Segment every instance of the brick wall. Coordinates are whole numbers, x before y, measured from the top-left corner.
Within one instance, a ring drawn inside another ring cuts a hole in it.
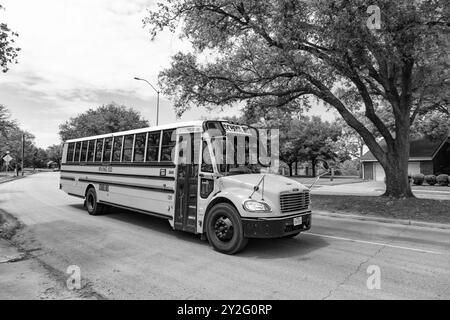
[[[420,172],[425,175],[430,175],[434,174],[433,163],[432,161],[420,161]]]

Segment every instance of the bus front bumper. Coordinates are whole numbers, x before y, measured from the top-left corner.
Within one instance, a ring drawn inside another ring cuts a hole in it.
[[[311,227],[311,212],[307,212],[286,217],[272,218],[258,218],[256,219],[242,218],[242,220],[244,231],[244,236],[248,238],[279,238],[291,235],[300,232],[309,230]]]

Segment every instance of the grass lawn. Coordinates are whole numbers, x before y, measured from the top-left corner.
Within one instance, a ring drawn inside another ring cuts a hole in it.
[[[415,199],[399,200],[392,200],[383,197],[369,196],[351,196],[329,195],[322,195],[312,194],[311,198],[313,210],[337,213],[358,214],[358,215],[411,220],[415,220],[428,222],[445,223],[450,223],[450,200]]]

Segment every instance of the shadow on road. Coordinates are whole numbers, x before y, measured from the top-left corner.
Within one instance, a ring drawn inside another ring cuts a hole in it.
[[[197,235],[185,232],[173,230],[168,221],[168,220],[144,214],[137,212],[126,210],[118,208],[109,208],[107,213],[99,216],[103,218],[112,219],[120,221],[124,223],[130,224],[144,228],[149,229],[149,232],[156,232],[166,234],[170,236],[174,236],[184,241],[194,242],[200,244],[207,244],[207,242],[201,241],[199,235]],[[84,214],[88,214],[86,210],[82,204],[71,204],[70,207],[82,210]]]
[[[259,258],[263,259],[284,258],[293,258],[297,257],[301,260],[308,260],[308,254],[323,247],[328,246],[328,242],[324,239],[319,237],[310,237],[300,234],[294,238],[284,239],[250,239],[247,248],[242,252],[237,255],[243,258]],[[117,208],[110,208],[107,213],[98,217],[117,220],[129,224],[148,229],[151,232],[156,232],[176,237],[181,241],[187,241],[191,243],[205,246],[205,250],[209,246],[207,241],[200,240],[200,236],[190,233],[181,231],[173,230],[167,220],[140,213]],[[70,204],[71,207],[81,210],[83,214],[87,214],[83,204]]]
[[[243,257],[267,259],[282,258],[297,258],[297,260],[309,260],[308,254],[314,251],[329,245],[325,239],[318,237],[310,237],[300,234],[294,238],[282,239],[250,239],[247,248],[242,253],[238,254]]]

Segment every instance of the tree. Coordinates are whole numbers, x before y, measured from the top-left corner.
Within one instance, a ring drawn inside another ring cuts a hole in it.
[[[13,125],[10,129],[7,136],[0,136],[0,154],[3,155],[8,151],[13,159],[10,165],[15,165],[16,163],[20,163],[22,158],[22,135],[25,135],[25,144],[24,151],[25,149],[24,166],[31,166],[33,163],[33,156],[35,148],[34,141],[35,137],[30,133],[26,131],[21,130],[17,125]]]
[[[443,141],[442,140],[450,135],[450,113],[438,109],[423,115],[419,116],[414,126],[414,131],[416,136],[423,136],[431,140]]]
[[[325,167],[329,167],[329,161],[333,162],[338,159],[338,155],[335,151],[334,145],[338,140],[341,135],[341,129],[337,127],[337,126],[326,121],[322,121],[320,117],[316,116],[310,117],[306,117],[294,124],[292,128],[288,134],[294,146],[294,150],[298,160],[311,162],[312,168],[312,175],[316,177],[316,167],[319,161],[325,162]]]
[[[135,129],[141,128],[149,126],[149,122],[141,117],[140,113],[130,108],[123,107],[113,103],[106,105],[104,105],[96,109],[91,109],[67,121],[59,127],[59,134],[63,142],[64,141],[71,139],[103,134]]]
[[[62,150],[62,145],[56,144],[49,146],[46,150],[46,151],[48,158],[49,161],[53,161],[58,164],[58,168],[59,167],[61,166]]]
[[[34,147],[32,152],[31,155],[31,167],[32,165],[33,169],[38,168],[45,168],[47,164],[48,160],[48,156],[46,150],[45,150],[41,148]]]
[[[17,63],[17,54],[21,49],[15,46],[15,42],[14,38],[19,35],[11,30],[6,23],[0,22],[0,67],[4,73],[9,70],[8,65],[12,63]],[[3,5],[0,5],[0,10],[4,10]]]
[[[8,133],[8,131],[12,129],[15,125],[15,121],[11,120],[10,118],[10,114],[8,110],[5,106],[0,104],[0,136],[6,137]]]
[[[174,30],[181,20],[183,28],[181,36],[189,39],[195,52],[175,54],[170,67],[160,74],[160,82],[164,92],[173,96],[178,115],[193,105],[207,106],[232,104],[241,101],[256,103],[260,100],[270,101],[270,107],[298,105],[299,99],[312,96],[324,102],[337,111],[349,126],[357,132],[385,170],[387,179],[385,196],[400,198],[413,197],[408,180],[408,169],[410,127],[418,113],[433,106],[432,93],[438,83],[448,83],[448,72],[429,73],[441,64],[448,71],[450,3],[446,0],[405,1],[375,0],[340,1],[336,0],[299,1],[271,0],[266,1],[198,0],[174,0],[166,4],[162,3],[144,19],[153,39],[162,28]],[[393,129],[388,128],[375,110],[378,104],[384,105],[394,120]],[[381,28],[369,23],[373,17],[367,13],[368,7],[373,5],[381,11]],[[383,143],[353,113],[364,109],[364,115],[382,137]],[[338,87],[354,93],[354,103],[349,104],[337,94]],[[448,96],[443,96],[439,103],[446,103]],[[207,60],[201,58],[212,51]]]

